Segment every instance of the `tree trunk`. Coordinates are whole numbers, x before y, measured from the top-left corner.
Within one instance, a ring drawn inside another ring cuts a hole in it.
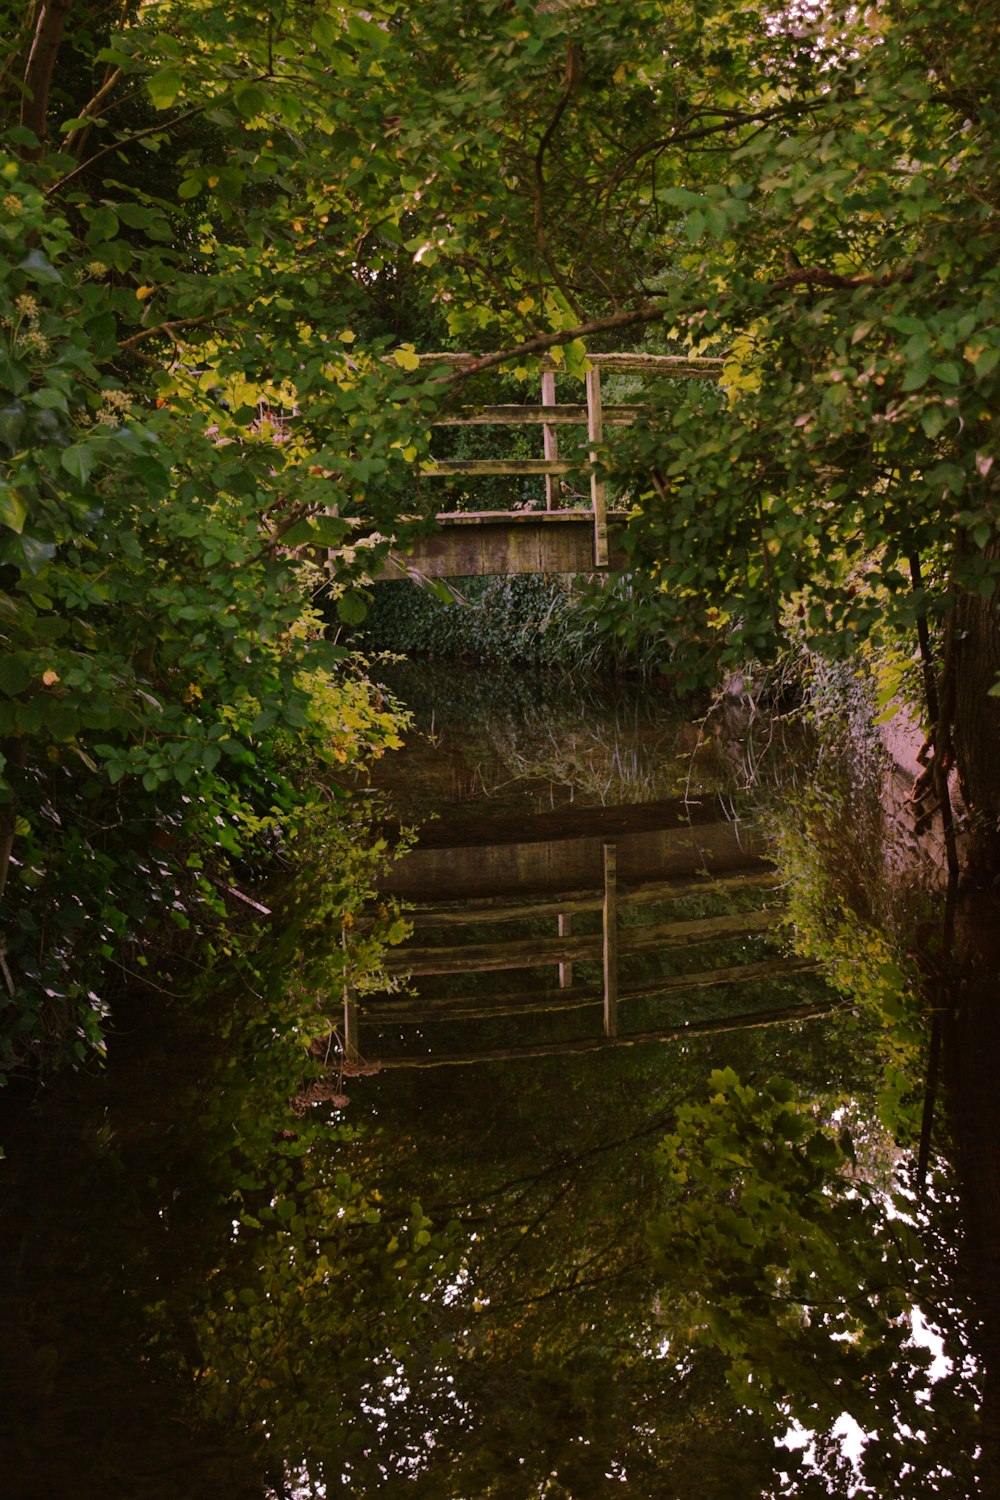
[[[956,931],[957,1005],[946,1032],[945,1059],[961,1201],[964,1236],[960,1254],[960,1274],[968,1301],[978,1324],[973,1346],[982,1372],[983,1388],[979,1416],[979,1494],[984,1497],[1000,1496],[1000,1089],[1000,996],[996,979],[1000,969],[1000,895],[969,889],[961,896]]]
[[[24,75],[24,93],[21,111],[21,124],[34,132],[40,143],[37,148],[29,148],[23,153],[30,159],[37,159],[42,153],[46,131],[49,95],[65,23],[70,9],[70,0],[39,0],[35,15],[34,30]]]
[[[1000,681],[1000,611],[995,597],[986,599],[962,589],[955,608],[955,637],[952,684],[954,695],[953,736],[962,794],[972,821],[965,874],[977,884],[989,888],[1000,876],[1000,697],[990,696],[990,689]],[[985,549],[990,562],[1000,559],[1000,539]]]

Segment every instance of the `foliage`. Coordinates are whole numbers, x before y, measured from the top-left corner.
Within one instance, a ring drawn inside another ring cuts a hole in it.
[[[913,1142],[919,1130],[920,1086],[926,1048],[927,976],[937,962],[931,894],[936,876],[932,858],[894,812],[886,787],[890,773],[883,741],[874,726],[877,679],[865,661],[831,664],[803,656],[798,659],[809,701],[798,717],[805,731],[805,747],[790,763],[756,766],[763,815],[786,896],[796,951],[819,962],[829,980],[874,1027],[879,1118],[900,1142]]]
[[[669,672],[669,660],[662,657],[655,622],[639,640],[614,628],[637,587],[630,575],[569,579],[561,575],[528,574],[494,578],[454,580],[463,602],[447,603],[426,592],[392,586],[376,590],[359,639],[367,646],[445,658],[465,657],[490,662],[511,662],[577,673]],[[604,628],[605,618],[613,617],[613,628]]]
[[[935,1408],[934,1432],[946,1432],[955,1403],[962,1399],[961,1381],[950,1379],[927,1386],[928,1351],[912,1344],[911,1313],[914,1306],[948,1318],[935,1304],[937,1249],[901,1180],[886,1189],[862,1172],[850,1111],[800,1100],[788,1080],[773,1078],[755,1087],[742,1083],[731,1068],[712,1072],[707,1100],[678,1107],[676,1129],[663,1140],[661,1158],[668,1188],[668,1204],[650,1226],[651,1245],[664,1288],[664,1320],[671,1339],[720,1349],[738,1402],[768,1419],[780,1435],[791,1417],[807,1428],[828,1429],[844,1411],[878,1440],[866,1448],[861,1465],[879,1494],[891,1479],[907,1472],[908,1494],[937,1494],[943,1477],[960,1485],[951,1456],[926,1434],[928,1402]]]
[[[199,102],[161,125],[180,87],[181,43],[136,14],[107,36],[96,14],[60,46],[58,8],[36,14],[39,46],[57,66],[51,78],[33,75],[20,122],[7,130],[3,267],[0,279],[3,486],[0,539],[5,666],[0,693],[0,749],[6,770],[0,875],[8,899],[3,1062],[50,1061],[100,1048],[111,985],[108,964],[142,969],[176,928],[205,940],[200,962],[230,952],[226,887],[294,841],[329,798],[317,785],[345,764],[360,766],[399,740],[392,709],[379,706],[311,607],[305,548],[342,544],[351,528],[329,513],[338,482],[302,434],[291,439],[272,411],[290,392],[281,383],[276,286],[263,286],[252,213],[232,224],[236,196],[245,187],[249,204],[270,170],[220,165],[218,212],[197,210],[197,156],[236,149],[259,102],[237,77],[224,96],[191,58],[182,65]],[[350,583],[359,565],[342,553],[332,588],[340,616],[357,619],[362,598]],[[235,33],[205,38],[218,68],[239,41]],[[161,157],[159,194],[134,159],[135,150]],[[297,351],[308,338],[288,301],[283,330]],[[319,361],[312,377],[342,396],[329,362]],[[370,450],[357,460],[361,479],[380,466]],[[174,344],[181,328],[199,329],[199,346]],[[270,316],[267,373],[257,350]],[[343,402],[356,414],[365,404],[348,391]],[[14,37],[8,63],[31,37]],[[246,319],[259,297],[263,323]]]
[[[383,1380],[412,1364],[419,1370],[434,1338],[430,1297],[454,1263],[447,1223],[432,1225],[418,1202],[366,1159],[364,1179],[356,1168],[358,1130],[345,1121],[337,1098],[315,1086],[328,1077],[322,1058],[305,1056],[294,997],[276,973],[225,991],[213,975],[188,999],[153,995],[127,1013],[138,1046],[98,1077],[58,1079],[29,1139],[8,1165],[9,1209],[25,1230],[27,1250],[5,1263],[5,1354],[19,1335],[17,1362],[3,1362],[5,1472],[11,1492],[28,1497],[71,1489],[87,1499],[105,1494],[129,1471],[143,1497],[190,1496],[283,1494],[305,1462],[315,1480],[374,1495],[388,1450],[376,1410]]]

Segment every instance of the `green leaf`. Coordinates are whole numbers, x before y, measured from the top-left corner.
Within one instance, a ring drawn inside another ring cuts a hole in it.
[[[350,653],[347,648],[327,640],[316,640],[308,643],[304,652],[305,664],[310,668],[319,668],[325,670],[330,670],[349,657]]]
[[[960,385],[962,378],[960,367],[955,362],[947,361],[946,362],[936,363],[933,367],[933,373],[940,380],[947,384],[954,385]]]
[[[28,513],[25,501],[18,491],[8,484],[0,482],[0,523],[17,534],[21,534]]]
[[[697,208],[705,203],[705,195],[683,187],[673,187],[658,190],[657,198],[664,203],[681,208]]]
[[[169,108],[178,96],[183,86],[183,78],[178,69],[172,66],[166,66],[147,79],[147,89],[152,103],[155,109],[162,110]]]
[[[252,83],[239,86],[233,93],[233,102],[238,113],[244,120],[251,120],[265,113],[270,103],[267,93],[260,87]]]
[[[925,359],[920,359],[906,370],[902,384],[902,391],[908,392],[918,389],[925,385],[930,376],[930,366]]]
[[[366,617],[368,610],[368,606],[364,596],[354,590],[348,590],[336,600],[336,606],[338,617],[343,623],[353,625],[360,624]]]
[[[700,211],[695,211],[688,216],[685,225],[685,235],[689,242],[695,243],[702,238],[706,228],[706,215]]]
[[[351,523],[343,518],[330,515],[321,515],[313,518],[313,525],[317,541],[323,546],[337,546],[352,531]]]
[[[41,145],[39,138],[30,128],[22,125],[13,125],[6,130],[5,134],[6,140],[16,147],[23,147],[30,151],[38,150]]]
[[[62,452],[60,459],[61,466],[81,485],[86,485],[97,462],[97,456],[92,445],[84,444],[74,444]]]
[[[87,216],[89,221],[88,241],[92,243],[102,242],[112,239],[118,232],[119,224],[117,212],[110,205],[100,204],[90,210]]]
[[[291,548],[318,543],[318,537],[313,521],[308,518],[303,518],[290,527],[281,537],[282,544]]]
[[[163,216],[161,212],[135,203],[122,203],[117,205],[117,212],[120,220],[128,226],[134,228],[144,228],[153,223],[162,220]]]

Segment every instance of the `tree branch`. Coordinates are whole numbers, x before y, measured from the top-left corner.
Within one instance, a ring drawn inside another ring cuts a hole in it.
[[[209,323],[222,314],[218,311],[210,314],[168,321],[146,329],[118,342],[117,348],[123,352],[132,348],[149,338],[162,334],[172,334],[174,330]]]
[[[521,357],[528,357],[569,343],[583,336],[620,329],[661,320],[668,314],[662,309],[648,303],[637,308],[580,324],[571,329],[532,337],[511,349],[496,351],[472,359],[458,366],[443,379],[450,384],[458,383],[480,372]]]
[[[105,146],[49,187],[47,191],[50,196],[63,188],[76,177],[105,156],[152,135],[168,132],[179,124],[204,112],[209,104],[201,104],[182,112],[171,120],[148,127],[129,136],[124,137]]]
[[[85,137],[97,117],[96,112],[100,103],[123,76],[123,70],[119,68],[109,69],[105,81],[79,113],[79,117],[85,122],[67,135],[63,148],[67,153],[71,153],[78,142]]]

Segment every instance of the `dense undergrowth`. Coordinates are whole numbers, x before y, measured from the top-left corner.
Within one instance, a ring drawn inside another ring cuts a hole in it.
[[[438,657],[549,667],[575,673],[670,673],[670,654],[655,623],[637,639],[627,640],[625,629],[617,629],[617,621],[626,618],[634,581],[627,575],[569,578],[563,575],[531,574],[454,580],[461,601],[448,604],[432,593],[401,585],[376,587],[372,605],[358,638],[364,647]]]

